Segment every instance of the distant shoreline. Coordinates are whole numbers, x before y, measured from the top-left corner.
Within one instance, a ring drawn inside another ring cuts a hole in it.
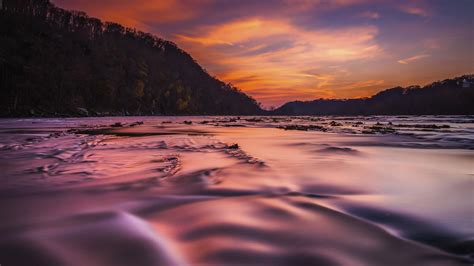
[[[69,116],[65,115],[57,116],[0,116],[0,119],[45,119],[62,118],[66,119],[71,118],[115,118],[122,117],[126,118],[141,117],[150,117],[148,118],[157,117],[222,117],[266,117],[270,116],[281,117],[334,117],[375,117],[379,116],[388,117],[424,117],[431,116],[435,117],[446,116],[455,116],[460,117],[465,116],[474,118],[474,114],[384,114],[362,115],[288,115],[290,114],[282,115],[271,114],[241,115],[218,115],[206,114],[198,115],[195,114],[191,115],[117,115],[95,116],[75,116],[71,115]]]

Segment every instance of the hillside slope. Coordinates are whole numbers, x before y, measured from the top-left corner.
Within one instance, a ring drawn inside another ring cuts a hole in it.
[[[47,0],[2,0],[0,9],[0,116],[57,115],[111,115],[196,114],[256,114],[262,112],[257,102],[234,87],[211,76],[188,54],[172,43],[149,34],[114,23],[103,22],[97,19],[89,17],[83,12],[69,11],[56,7]]]
[[[466,75],[456,78],[435,82],[422,88],[418,86],[413,86],[405,88],[399,87],[384,90],[369,98],[340,100],[322,99],[311,101],[296,101],[287,103],[274,111],[274,114],[287,115],[425,115],[474,114],[474,75]]]

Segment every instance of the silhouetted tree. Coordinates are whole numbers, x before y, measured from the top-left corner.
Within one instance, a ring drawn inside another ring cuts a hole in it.
[[[47,0],[3,0],[0,11],[0,115],[74,115],[80,107],[102,114],[253,114],[261,112],[255,100],[230,85],[226,84],[211,76],[188,54],[179,48],[173,43],[131,28],[126,28],[117,23],[105,22],[89,17],[83,12],[66,10],[56,7]]]
[[[392,88],[378,93],[370,98],[358,99],[336,100],[322,99],[304,102],[297,101],[287,103],[274,111],[273,114],[299,115],[415,115],[444,114],[467,115],[474,114],[474,75],[465,75],[452,79],[448,79],[430,84],[422,88],[419,86],[411,86],[406,88],[398,87]]]

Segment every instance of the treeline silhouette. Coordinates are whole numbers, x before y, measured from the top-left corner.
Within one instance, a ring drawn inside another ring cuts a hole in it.
[[[284,115],[465,115],[474,114],[474,75],[465,75],[460,77],[438,81],[423,87],[417,86],[412,86],[404,88],[398,87],[385,90],[369,98],[337,100],[325,99],[321,99],[310,101],[299,101],[289,102],[274,111],[273,114]]]
[[[257,102],[230,84],[226,84],[211,76],[188,54],[171,42],[131,28],[89,17],[83,12],[65,10],[55,6],[47,0],[0,0],[0,116],[43,115],[55,116],[66,115],[129,115],[178,114],[259,114],[261,110]]]
[[[234,87],[211,76],[188,54],[173,43],[131,28],[89,17],[83,12],[66,10],[56,7],[48,0],[0,0],[0,116],[64,116],[87,115],[176,115],[191,114],[229,115],[240,114],[292,115],[341,115],[452,114],[474,114],[474,75],[469,75],[432,83],[422,88],[418,86],[392,88],[381,92],[369,98],[340,100],[321,99],[307,102],[296,101],[287,103],[273,111],[263,111],[255,100]]]

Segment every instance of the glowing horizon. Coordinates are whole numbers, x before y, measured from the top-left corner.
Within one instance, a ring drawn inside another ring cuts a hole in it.
[[[470,30],[473,20],[470,14],[474,3],[468,0],[452,1],[443,0],[393,1],[342,0],[326,1],[296,0],[261,1],[228,1],[206,0],[199,1],[181,0],[167,1],[151,0],[120,1],[54,0],[54,4],[67,9],[80,10],[106,21],[113,21],[151,33],[174,42],[181,48],[188,52],[209,72],[225,82],[229,82],[261,102],[265,107],[281,105],[285,102],[296,100],[310,100],[320,98],[353,98],[366,97],[393,86],[423,85],[430,82],[473,72],[472,55],[473,36]]]

